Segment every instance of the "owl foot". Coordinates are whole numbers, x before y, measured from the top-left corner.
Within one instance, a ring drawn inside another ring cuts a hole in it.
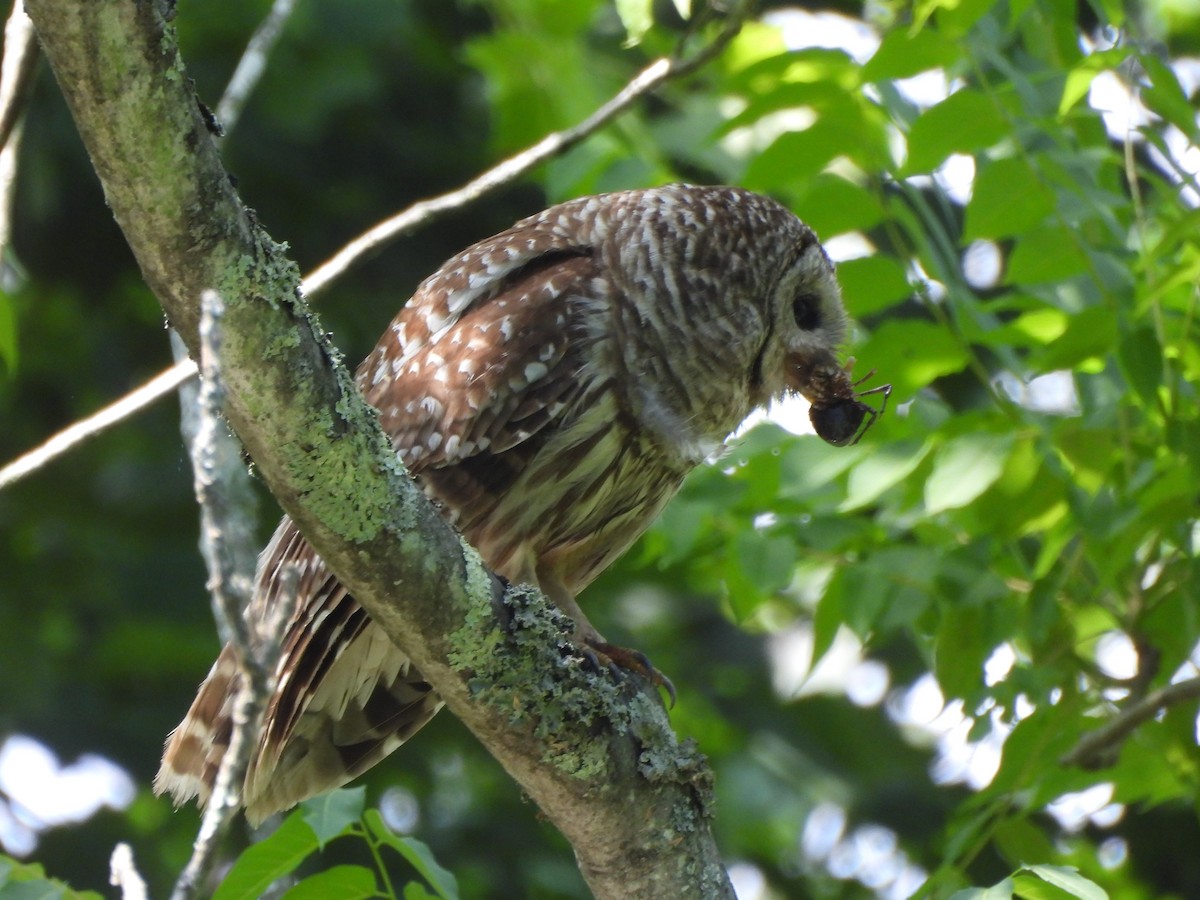
[[[677,697],[675,688],[670,679],[652,665],[647,656],[640,651],[613,645],[598,639],[585,638],[579,647],[586,660],[598,670],[608,669],[616,678],[622,678],[626,672],[632,672],[648,680],[657,687],[666,691],[669,699],[668,708],[673,708]]]

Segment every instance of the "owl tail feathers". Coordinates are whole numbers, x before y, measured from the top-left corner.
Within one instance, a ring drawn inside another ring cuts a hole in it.
[[[309,798],[343,786],[386,757],[419,730],[443,705],[441,698],[373,622],[341,649],[310,689],[296,691],[297,673],[285,674],[268,706],[264,733],[250,761],[243,788],[243,802],[247,819],[254,825]],[[168,737],[160,769],[153,782],[156,794],[170,793],[177,807],[195,797],[201,808],[207,803],[232,734],[233,706],[242,680],[233,652],[227,646],[220,654],[183,721]]]
[[[153,788],[156,794],[170,793],[177,808],[194,797],[201,808],[207,803],[222,759],[228,746],[232,729],[232,703],[240,686],[241,676],[231,650],[227,645],[219,655],[182,722],[168,735],[160,768],[154,779]]]

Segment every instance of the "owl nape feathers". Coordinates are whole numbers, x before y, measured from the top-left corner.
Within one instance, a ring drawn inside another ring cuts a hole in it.
[[[575,621],[578,644],[605,647],[574,599],[650,525],[693,467],[713,456],[752,410],[794,391],[811,401],[810,418],[818,435],[836,446],[855,442],[887,404],[888,386],[862,392],[835,356],[847,326],[834,268],[814,233],[786,208],[767,198],[735,188],[674,186],[580,198],[550,208],[456,255],[420,285],[357,371],[357,382],[412,476],[493,570],[513,583],[533,583]],[[298,572],[296,613],[285,626],[274,694],[243,787],[243,804],[252,822],[348,782],[395,750],[439,710],[443,702],[408,659],[372,621],[285,516],[260,558],[248,621],[258,628],[280,602],[282,570]],[[183,721],[169,737],[154,789],[205,804],[231,735],[232,709],[241,677],[229,646],[222,651]],[[878,411],[859,398],[882,393]]]

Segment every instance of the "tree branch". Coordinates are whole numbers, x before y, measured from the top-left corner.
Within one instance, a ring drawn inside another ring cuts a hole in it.
[[[214,289],[226,302],[222,367],[228,392],[225,412],[284,509],[368,613],[409,656],[449,705],[573,844],[583,874],[598,898],[733,897],[708,825],[711,796],[708,770],[692,747],[678,745],[653,688],[590,673],[563,640],[571,625],[538,594],[520,588],[507,590],[450,528],[407,475],[327,338],[315,325],[301,296],[296,269],[244,209],[220,163],[159,3],[127,1],[29,0],[29,12],[105,190],[107,200],[155,294],[194,355],[198,345],[199,297]]]
[[[1148,694],[1129,704],[1102,726],[1084,735],[1075,746],[1059,760],[1063,766],[1076,766],[1092,770],[1105,768],[1114,764],[1121,745],[1137,727],[1172,705],[1200,698],[1200,678],[1194,678],[1167,685]]]

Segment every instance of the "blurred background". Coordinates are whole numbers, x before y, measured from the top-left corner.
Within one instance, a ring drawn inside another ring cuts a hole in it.
[[[739,435],[727,457],[697,472],[657,526],[581,598],[592,620],[612,640],[643,649],[680,690],[671,721],[708,755],[717,775],[717,833],[741,898],[905,896],[1001,882],[1033,891],[1028,864],[1073,865],[1115,897],[1200,897],[1196,700],[1174,704],[1149,719],[1096,770],[1059,764],[1063,754],[1125,704],[1200,675],[1197,275],[1200,270],[1196,89],[1200,81],[1200,15],[1182,2],[933,1],[804,7],[771,2],[717,61],[686,81],[670,84],[575,149],[515,184],[390,246],[319,297],[320,318],[348,359],[360,359],[418,282],[454,252],[553,202],[588,193],[676,181],[735,183],[779,197],[815,228],[837,261],[855,328],[848,354],[895,386],[893,405],[859,446],[837,449],[806,435],[806,413],[787,404]],[[129,841],[154,895],[165,894],[190,852],[199,817],[149,793],[164,736],[181,718],[218,649],[197,548],[197,517],[175,399],[167,399],[0,493],[0,849],[82,889],[103,890],[113,844]],[[688,3],[581,0],[298,0],[260,83],[220,148],[244,200],[307,273],[367,226],[417,200],[452,188],[552,131],[579,121],[688,31]],[[163,317],[114,223],[47,65],[41,65],[26,109],[0,296],[0,466],[171,364]],[[363,779],[391,825],[428,843],[468,897],[587,897],[568,846],[449,713]],[[214,109],[252,32],[270,8],[266,0],[181,0],[174,23],[198,95]],[[265,542],[280,512],[262,490],[259,527]],[[360,852],[334,844],[314,866]],[[226,851],[231,859],[249,839],[239,828]]]

